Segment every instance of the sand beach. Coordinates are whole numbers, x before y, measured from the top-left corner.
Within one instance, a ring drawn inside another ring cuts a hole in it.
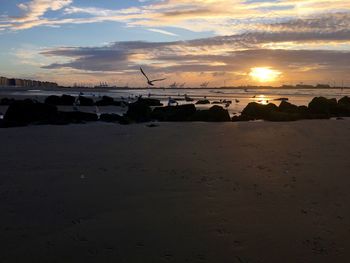
[[[349,172],[350,124],[348,120],[310,120],[284,123],[259,122],[219,123],[160,123],[158,127],[149,128],[146,124],[119,125],[103,123],[60,126],[31,126],[20,128],[0,129],[0,207],[1,211],[0,224],[0,262],[233,262],[242,263],[273,262],[348,262],[350,258],[350,209]]]

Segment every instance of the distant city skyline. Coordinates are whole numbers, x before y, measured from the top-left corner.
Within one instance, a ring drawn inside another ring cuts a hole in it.
[[[74,85],[74,83],[83,83],[87,85],[97,85],[101,82],[106,82],[111,85],[137,87],[146,86],[145,80],[138,69],[141,65],[152,78],[168,78],[158,86],[168,86],[177,81],[191,88],[207,81],[210,87],[250,85],[267,85],[276,86],[301,83],[314,85],[318,83],[340,86],[350,86],[350,1],[344,0],[249,0],[127,0],[123,1],[103,0],[98,1],[76,0],[18,0],[10,1],[0,0],[0,76],[56,82],[62,85]]]

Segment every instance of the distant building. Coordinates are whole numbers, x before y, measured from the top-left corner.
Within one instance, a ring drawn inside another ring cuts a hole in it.
[[[32,84],[32,80],[24,80],[23,85],[25,87],[32,87],[33,83]]]
[[[0,86],[3,87],[42,87],[46,88],[53,87],[58,87],[58,84],[53,82],[44,82],[33,80],[20,79],[12,78],[9,79],[5,77],[0,77]]]
[[[12,79],[8,79],[8,86],[16,86],[16,82],[15,79],[11,78]]]
[[[315,87],[313,85],[299,84],[298,85],[297,83],[296,88],[301,89],[312,89]]]
[[[23,87],[24,85],[24,81],[21,79],[15,79],[15,86],[18,87]]]
[[[9,85],[9,82],[7,78],[5,77],[0,77],[0,86],[3,86],[4,87]]]
[[[316,88],[323,89],[327,89],[331,88],[329,84],[318,84],[317,83]]]
[[[291,89],[296,87],[292,85],[291,85],[282,85],[281,87],[285,89]]]

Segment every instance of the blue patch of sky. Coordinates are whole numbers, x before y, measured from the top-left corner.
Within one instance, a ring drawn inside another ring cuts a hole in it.
[[[142,27],[128,27],[125,23],[106,21],[106,22],[79,24],[62,24],[57,27],[41,26],[19,31],[6,31],[2,33],[2,40],[0,43],[0,48],[5,49],[11,47],[17,47],[24,43],[39,46],[94,46],[106,43],[120,41],[132,41],[136,40],[153,41],[161,42],[165,41],[188,40],[192,39],[209,37],[215,35],[211,32],[194,32],[187,30],[174,27],[162,28],[158,28],[175,34],[178,36],[170,36],[156,32],[152,32]],[[129,1],[107,1],[94,1],[93,7],[116,10],[133,6],[149,4],[157,1],[152,1],[140,2],[135,0]],[[64,14],[63,10],[51,11],[46,12],[45,17],[49,19],[76,18],[86,18],[91,16],[88,14],[72,14],[68,16]],[[0,0],[2,2],[6,2],[1,7],[0,13],[7,12],[4,10],[9,10],[10,16],[20,9],[16,5],[24,2],[15,0],[11,2]],[[91,1],[81,0],[75,0],[73,5],[80,7],[91,7]]]
[[[172,36],[150,31],[144,27],[128,27],[125,23],[106,21],[106,22],[79,24],[63,24],[57,27],[41,26],[35,27],[28,29],[16,31],[7,30],[1,33],[0,50],[0,57],[2,61],[7,61],[0,66],[0,70],[4,70],[7,66],[9,70],[16,61],[14,54],[15,50],[28,46],[42,48],[48,47],[71,46],[102,46],[111,43],[121,41],[137,41],[162,42],[168,42],[182,40],[187,40],[210,37],[215,34],[212,32],[194,32],[187,30],[174,27],[160,27],[159,29],[168,31],[178,36]],[[78,7],[94,7],[106,9],[116,10],[133,6],[147,5],[154,1],[141,2],[137,1],[94,1],[93,6],[91,6],[91,1],[75,0],[73,5]],[[8,1],[0,0],[0,15],[19,16],[21,12],[17,5],[25,1]],[[56,18],[60,19],[69,17],[74,18],[78,18],[91,17],[87,14],[73,14],[68,16],[64,14],[63,10],[57,11],[47,11],[44,17],[52,20]]]
[[[20,16],[22,13],[22,11],[19,7],[18,9],[18,4],[23,3],[23,1],[17,0],[10,1],[6,0],[0,0],[0,17],[1,15],[16,16]]]
[[[199,38],[204,38],[212,35],[208,32],[196,33],[186,30],[174,28],[161,28],[163,29],[176,34],[179,36],[170,36],[150,31],[145,28],[137,27],[127,27],[123,24],[116,22],[102,22],[104,23],[81,24],[66,24],[59,27],[52,27],[42,26],[20,31],[7,32],[1,36],[2,40],[0,43],[0,48],[3,50],[11,48],[17,48],[25,44],[29,44],[41,47],[72,46],[98,46],[113,42],[124,41],[137,41],[141,40],[146,41],[169,42],[167,41],[187,40]]]
[[[149,3],[152,1],[148,1],[143,3],[139,1],[135,0],[112,1],[111,0],[93,1],[93,4],[92,1],[82,0],[74,0],[73,5],[72,3],[73,6],[84,7],[92,7],[104,9],[109,9],[114,10],[126,8],[131,7],[135,7],[144,5]]]

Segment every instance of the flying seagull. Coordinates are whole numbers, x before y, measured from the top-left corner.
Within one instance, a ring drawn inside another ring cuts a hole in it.
[[[150,80],[145,73],[141,67],[140,66],[140,70],[143,75],[144,75],[147,80],[147,82],[150,86],[154,86],[153,82],[161,81],[166,80],[166,78],[160,79]]]

